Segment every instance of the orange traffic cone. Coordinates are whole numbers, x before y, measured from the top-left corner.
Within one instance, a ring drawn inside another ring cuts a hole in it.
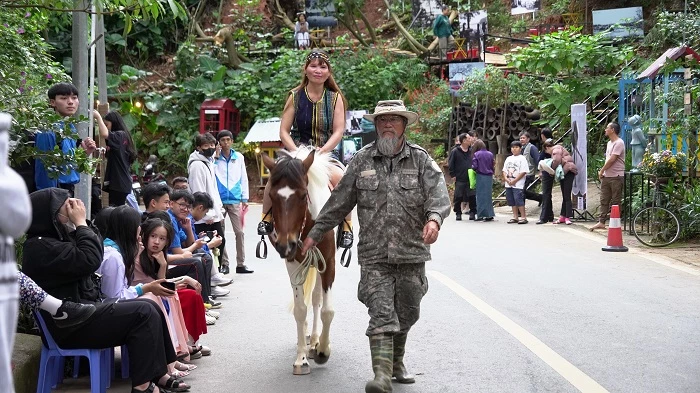
[[[627,247],[623,245],[621,222],[619,205],[613,205],[611,208],[609,224],[608,238],[607,242],[607,246],[602,248],[603,251],[616,252],[624,252],[629,251]]]

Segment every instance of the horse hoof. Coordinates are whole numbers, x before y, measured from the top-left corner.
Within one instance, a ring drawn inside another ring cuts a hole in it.
[[[324,353],[320,352],[316,352],[314,349],[315,354],[314,358],[313,358],[316,364],[324,364],[328,361],[329,357],[329,354],[327,357]]]
[[[293,365],[293,375],[307,375],[311,372],[309,364],[304,364],[297,366],[298,365]]]

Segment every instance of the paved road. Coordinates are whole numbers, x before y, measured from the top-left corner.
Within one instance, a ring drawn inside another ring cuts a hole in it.
[[[410,333],[405,363],[418,376],[416,385],[395,385],[394,392],[679,392],[700,392],[700,340],[696,332],[700,326],[700,271],[639,252],[605,253],[599,250],[604,238],[572,227],[505,224],[505,216],[492,223],[456,222],[452,216],[445,223],[428,266],[430,289],[422,304],[422,318]],[[248,217],[247,234],[248,266],[256,270],[253,275],[233,275],[232,294],[223,300],[222,317],[205,338],[214,355],[196,361],[200,367],[186,380],[194,386],[193,392],[253,392],[257,393],[298,392],[362,392],[371,371],[368,341],[364,334],[368,318],[364,306],[355,299],[360,270],[355,263],[348,270],[339,266],[334,288],[336,313],[331,335],[333,354],[325,366],[312,366],[311,376],[292,376],[292,365],[295,355],[295,322],[289,310],[291,292],[283,263],[276,254],[264,261],[254,259],[255,227],[261,207],[253,206]],[[128,392],[123,385],[111,391]]]

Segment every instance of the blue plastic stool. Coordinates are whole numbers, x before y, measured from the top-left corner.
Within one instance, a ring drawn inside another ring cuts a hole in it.
[[[38,311],[34,311],[33,313],[43,337],[40,364],[39,377],[37,389],[37,393],[50,393],[53,387],[62,382],[63,372],[63,358],[70,356],[83,356],[89,358],[90,369],[91,393],[105,393],[109,383],[109,349],[61,349],[55,342],[46,326],[44,319]]]

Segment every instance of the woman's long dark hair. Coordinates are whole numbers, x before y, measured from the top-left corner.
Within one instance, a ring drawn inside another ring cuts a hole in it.
[[[158,279],[158,271],[159,269],[158,262],[151,258],[148,254],[148,241],[152,232],[158,228],[163,227],[166,231],[166,244],[162,252],[167,259],[167,254],[166,252],[174,237],[174,230],[170,221],[159,218],[154,218],[152,217],[143,222],[141,226],[141,235],[142,241],[145,251],[141,254],[140,259],[141,268],[146,275],[154,279]]]
[[[108,207],[101,210],[96,216],[94,220],[94,224],[98,229],[103,240],[108,237],[110,237],[109,231],[111,218],[115,207]]]
[[[109,220],[107,233],[109,238],[117,244],[120,250],[125,267],[125,273],[129,286],[133,278],[134,267],[139,248],[137,237],[137,231],[141,222],[141,216],[138,211],[127,205],[122,205],[114,209]]]
[[[126,147],[129,157],[129,166],[135,161],[137,157],[137,153],[131,136],[129,131],[123,119],[119,113],[115,111],[112,111],[105,115],[104,120],[111,122],[111,132],[122,131],[127,135],[128,144]]]

